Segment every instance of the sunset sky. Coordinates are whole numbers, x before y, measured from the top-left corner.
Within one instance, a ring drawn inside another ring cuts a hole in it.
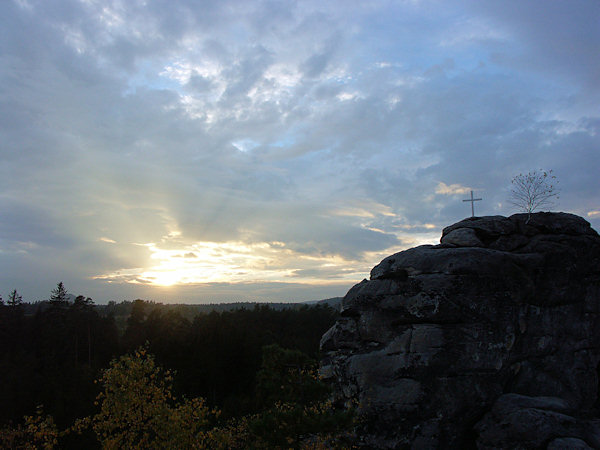
[[[439,242],[442,228],[470,215],[469,191],[484,199],[475,204],[476,215],[509,215],[517,211],[507,203],[511,177],[533,169],[554,169],[561,193],[553,209],[580,214],[600,230],[600,3],[596,0],[480,1],[417,0],[395,1],[1,0],[0,11],[0,290],[4,300],[15,287],[27,302],[47,298],[60,280],[71,293],[91,296],[97,303],[139,298],[167,302],[302,301],[343,295],[386,255],[420,244]]]

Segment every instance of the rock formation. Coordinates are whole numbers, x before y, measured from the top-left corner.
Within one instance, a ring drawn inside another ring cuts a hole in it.
[[[565,213],[535,213],[527,224],[527,214],[466,219],[444,229],[440,245],[423,245],[387,257],[371,271],[371,277],[352,287],[343,300],[340,320],[322,337],[322,375],[333,383],[336,403],[357,406],[360,418],[357,434],[361,444],[369,448],[451,448],[459,449],[540,448],[600,448],[600,421],[598,413],[598,367],[600,356],[600,237],[583,218]]]

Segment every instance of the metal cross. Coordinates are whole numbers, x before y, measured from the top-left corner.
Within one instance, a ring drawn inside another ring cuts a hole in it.
[[[474,215],[474,202],[476,201],[480,201],[483,199],[481,198],[473,198],[473,192],[471,189],[470,194],[471,198],[469,199],[461,200],[464,202],[471,202],[472,213],[472,217],[476,217]]]

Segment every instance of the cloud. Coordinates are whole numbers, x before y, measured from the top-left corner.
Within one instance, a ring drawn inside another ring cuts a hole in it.
[[[176,291],[190,299],[209,293],[218,297],[329,293],[364,276],[382,257],[413,244],[438,241],[441,228],[470,214],[469,205],[454,197],[473,189],[483,200],[476,205],[478,214],[508,214],[507,189],[514,174],[539,167],[553,169],[561,183],[560,208],[584,215],[597,227],[597,180],[599,130],[597,74],[598,6],[589,2],[571,4],[459,2],[397,2],[387,3],[297,2],[287,5],[265,1],[183,2],[1,1],[0,102],[1,164],[0,283],[39,298],[60,279],[105,301],[109,295],[174,298]],[[221,269],[236,283],[197,283],[194,271],[219,272],[209,262],[218,256]],[[174,283],[169,289],[152,286],[159,276]],[[166,264],[178,259],[180,275]],[[30,273],[41,273],[39,281],[31,280]]]
[[[441,195],[450,195],[465,194],[472,190],[468,187],[461,186],[460,184],[455,184],[447,185],[443,182],[439,182],[436,188],[435,193]]]
[[[600,217],[600,211],[596,210],[592,210],[594,211],[590,211],[587,213],[587,217],[593,218],[597,218]]]
[[[567,3],[555,2],[548,4],[542,1],[526,2],[516,2],[506,5],[495,5],[491,3],[473,2],[471,6],[497,24],[502,24],[514,41],[520,42],[520,51],[510,54],[505,51],[496,56],[502,63],[534,71],[544,77],[575,80],[583,82],[585,87],[598,94],[597,83],[592,82],[600,76],[600,63],[595,59],[589,59],[600,37],[600,31],[597,26],[597,20],[600,15],[600,5],[581,0]]]

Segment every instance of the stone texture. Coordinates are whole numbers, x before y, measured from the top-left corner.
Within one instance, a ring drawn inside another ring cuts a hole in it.
[[[589,449],[592,450],[593,448],[586,444],[586,442],[580,439],[574,438],[558,438],[551,441],[547,448],[549,450],[585,450]]]
[[[589,447],[591,443],[597,449],[600,445],[597,435],[596,424],[583,418],[576,418],[578,411],[572,409],[569,404],[562,399],[549,397],[531,397],[515,394],[505,394],[497,400],[491,410],[475,427],[479,435],[477,443],[479,449],[516,448],[550,448],[550,442],[556,448],[562,442],[582,442]]]
[[[452,230],[447,234],[442,237],[441,242],[443,244],[450,244],[463,247],[482,247],[484,246],[480,239],[478,238],[475,230],[471,228],[459,228]]]
[[[600,237],[583,218],[565,213],[536,213],[528,222],[525,214],[466,219],[443,230],[441,244],[420,246],[389,256],[371,270],[371,277],[353,287],[343,300],[340,320],[322,337],[322,374],[334,384],[334,402],[343,405],[358,405],[361,419],[358,430],[359,444],[369,448],[561,448],[566,444],[579,448],[600,448],[600,421],[598,417],[598,366],[600,359]]]

